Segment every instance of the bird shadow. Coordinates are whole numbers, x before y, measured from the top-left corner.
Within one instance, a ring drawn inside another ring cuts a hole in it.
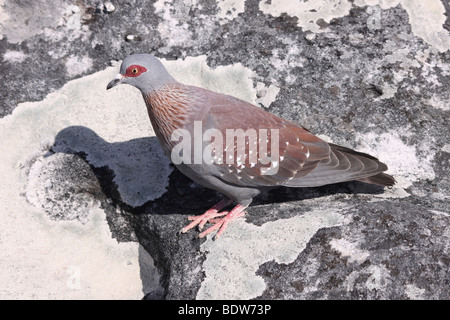
[[[154,214],[158,215],[177,214],[195,215],[201,213],[220,201],[223,197],[219,192],[206,188],[194,182],[185,176],[171,164],[164,154],[156,137],[144,137],[122,142],[107,142],[91,129],[81,126],[71,126],[60,131],[55,138],[55,142],[47,154],[60,152],[76,154],[82,157],[89,164],[97,178],[105,196],[116,205],[134,214]],[[278,203],[283,203],[323,197],[336,194],[379,194],[383,192],[383,187],[377,186],[355,181],[346,182],[318,187],[302,188],[290,188],[284,187],[273,189],[256,197],[251,206],[257,206]]]

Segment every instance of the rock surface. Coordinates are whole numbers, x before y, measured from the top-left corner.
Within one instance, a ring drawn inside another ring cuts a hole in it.
[[[45,2],[0,0],[0,132],[1,172],[0,198],[3,208],[0,218],[0,298],[257,299],[450,299],[450,143],[450,7],[447,1],[396,0],[242,1],[215,0],[101,1],[54,0]],[[246,216],[230,226],[218,241],[197,239],[195,230],[177,237],[176,233],[187,223],[187,216],[201,213],[221,199],[219,194],[193,183],[174,168],[162,154],[147,117],[142,99],[136,90],[125,85],[106,92],[105,86],[118,70],[119,61],[131,53],[148,52],[158,56],[177,80],[234,95],[300,124],[329,141],[375,155],[386,164],[399,183],[390,190],[355,182],[303,189],[276,189],[255,199]]]

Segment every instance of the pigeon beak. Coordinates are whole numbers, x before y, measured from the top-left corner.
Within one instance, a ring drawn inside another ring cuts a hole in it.
[[[113,80],[109,82],[106,89],[108,90],[119,84],[120,84],[124,77],[123,75],[119,73],[119,74],[116,75]]]

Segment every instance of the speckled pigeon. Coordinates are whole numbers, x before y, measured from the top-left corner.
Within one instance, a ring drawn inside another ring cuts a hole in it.
[[[231,96],[180,83],[175,80],[156,57],[148,54],[136,54],[126,57],[121,65],[119,74],[107,85],[107,90],[119,84],[130,84],[140,90],[147,106],[149,116],[156,135],[165,153],[173,159],[173,150],[180,140],[174,139],[173,134],[181,129],[193,135],[192,144],[193,148],[200,146],[203,152],[205,148],[212,145],[209,152],[212,158],[220,161],[182,161],[176,165],[179,170],[194,181],[204,186],[220,192],[227,197],[201,215],[188,218],[193,221],[180,231],[184,233],[197,225],[201,230],[207,222],[214,224],[198,235],[202,237],[218,229],[215,238],[219,237],[231,221],[244,215],[244,211],[258,194],[276,187],[313,187],[353,180],[384,186],[392,186],[395,182],[393,177],[382,172],[387,171],[387,166],[374,157],[348,148],[325,142],[301,126],[272,114],[256,106]],[[221,143],[213,144],[218,136],[209,140],[202,136],[195,136],[195,123],[200,124],[202,135],[212,129],[226,137],[227,133],[241,129],[246,132],[250,129],[266,134],[258,136],[256,141],[248,136],[243,136],[244,143],[231,139]],[[266,142],[266,149],[257,148],[253,156],[250,146]],[[230,211],[220,211],[234,202],[238,204]],[[267,162],[268,155],[278,155],[275,161]],[[239,157],[238,151],[244,151],[244,159]],[[180,154],[184,155],[190,149],[184,149]],[[224,161],[225,156],[234,161]]]

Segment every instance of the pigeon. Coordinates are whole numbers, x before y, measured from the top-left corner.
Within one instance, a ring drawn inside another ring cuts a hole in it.
[[[202,88],[180,83],[170,75],[160,60],[149,54],[134,54],[125,58],[121,64],[120,71],[107,86],[108,90],[120,84],[129,84],[139,89],[146,104],[149,117],[155,133],[164,152],[181,172],[197,183],[220,192],[225,198],[203,214],[189,217],[190,223],[179,232],[184,233],[197,226],[202,232],[197,236],[201,238],[215,232],[214,239],[222,235],[229,223],[243,215],[255,196],[274,188],[283,187],[314,187],[354,180],[381,186],[394,186],[395,178],[383,172],[389,168],[373,156],[324,141],[302,126],[266,111],[261,108],[232,96],[218,93]],[[207,223],[212,224],[206,230],[202,231]],[[222,210],[233,204],[232,210]]]

